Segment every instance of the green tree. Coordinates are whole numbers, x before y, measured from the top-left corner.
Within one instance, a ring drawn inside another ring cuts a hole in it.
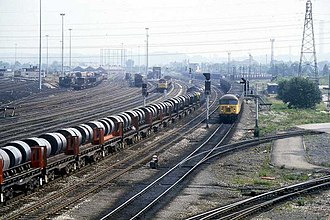
[[[277,98],[281,99],[279,100],[284,100],[286,95],[286,91],[288,90],[288,80],[283,80],[279,82],[278,85],[278,93]]]
[[[282,81],[279,83],[278,94],[278,98],[280,99],[285,103],[287,103],[289,108],[314,108],[317,104],[321,102],[321,92],[318,87],[315,83],[307,79],[299,77],[296,77],[289,80]]]

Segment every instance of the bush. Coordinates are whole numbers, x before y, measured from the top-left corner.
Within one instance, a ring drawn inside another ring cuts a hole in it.
[[[278,93],[278,98],[288,105],[289,108],[315,108],[316,104],[320,103],[322,100],[321,96],[321,92],[318,87],[318,85],[311,81],[300,77],[296,77],[289,80],[285,80],[280,82],[279,84]]]

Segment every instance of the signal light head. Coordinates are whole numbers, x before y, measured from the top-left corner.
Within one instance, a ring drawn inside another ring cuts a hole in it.
[[[204,76],[206,80],[210,80],[210,73],[203,73]]]

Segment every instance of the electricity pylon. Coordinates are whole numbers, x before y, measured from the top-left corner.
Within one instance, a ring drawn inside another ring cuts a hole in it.
[[[313,74],[314,79],[317,83],[319,81],[318,74],[318,69],[316,55],[315,45],[314,30],[313,26],[312,9],[312,4],[311,0],[307,0],[306,5],[306,11],[305,15],[304,28],[302,41],[301,52],[299,67],[299,71],[298,75],[302,77],[303,66],[309,66],[311,69],[311,74]]]

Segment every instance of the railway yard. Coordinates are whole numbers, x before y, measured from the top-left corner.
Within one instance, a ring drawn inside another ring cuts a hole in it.
[[[212,0],[180,1],[63,1],[26,1],[12,0],[0,2],[0,205],[0,220],[183,220],[206,220],[210,219],[233,220],[249,219],[258,220],[330,220],[330,66],[329,17],[330,0],[258,1],[216,1]]]
[[[214,85],[210,99],[210,111],[215,113],[211,114],[209,128],[205,128],[205,103],[190,106],[167,118],[153,129],[145,135],[150,137],[141,139],[133,145],[128,143],[120,145],[112,153],[101,160],[101,157],[90,165],[58,177],[48,183],[15,197],[0,207],[1,219],[177,219],[209,219],[216,218],[233,219],[234,214],[256,219],[327,219],[329,212],[329,192],[325,191],[304,195],[294,195],[288,202],[281,201],[280,205],[263,207],[258,198],[272,190],[328,175],[326,155],[330,155],[329,134],[298,129],[272,136],[254,139],[252,130],[255,118],[255,110],[253,102],[246,102],[237,124],[220,124],[216,113],[218,107],[217,102],[224,92]],[[1,146],[15,140],[21,140],[60,129],[99,119],[141,106],[142,101],[140,88],[128,87],[128,84],[118,75],[114,80],[105,81],[95,87],[78,91],[59,89],[49,89],[41,93],[31,92],[28,96],[24,94],[7,101],[6,105],[16,106],[15,116],[0,119],[2,124],[0,135]],[[271,164],[270,157],[274,140],[296,136],[303,136],[307,152],[308,161],[323,168],[314,170],[288,169]],[[181,81],[176,81],[168,92],[168,98],[183,96],[191,85]],[[265,198],[277,199],[278,195],[282,196],[304,189],[304,185],[292,190],[286,188],[283,192],[265,196]],[[153,93],[148,96],[148,103],[158,103],[164,101],[162,93]],[[207,214],[202,213],[220,207],[228,207],[225,211],[213,211]],[[152,170],[150,162],[157,155],[157,166]],[[151,91],[157,84],[149,83],[148,87]],[[320,184],[327,184],[328,180],[321,179]],[[247,212],[255,209],[259,210],[251,215]],[[247,200],[246,205],[234,203]],[[313,187],[320,183],[308,183]],[[243,207],[247,208],[243,211],[239,211]],[[86,147],[81,147],[84,153]],[[232,153],[234,147],[238,148]],[[29,82],[24,86],[30,86]]]

